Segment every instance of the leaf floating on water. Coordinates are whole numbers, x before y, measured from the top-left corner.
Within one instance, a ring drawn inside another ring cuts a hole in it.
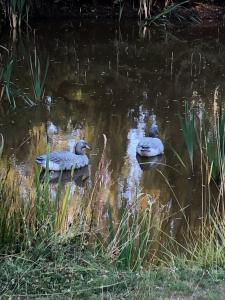
[[[2,134],[0,134],[1,143],[0,144],[0,159],[1,157],[3,152],[4,144],[4,138]]]

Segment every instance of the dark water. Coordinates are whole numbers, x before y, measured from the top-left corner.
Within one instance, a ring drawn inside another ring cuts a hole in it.
[[[36,25],[35,32],[24,33],[14,39],[5,33],[1,43],[12,50],[17,59],[17,65],[15,78],[22,88],[31,88],[27,60],[28,54],[36,47],[43,64],[49,56],[50,64],[45,95],[52,95],[53,102],[49,110],[44,104],[31,108],[19,107],[13,111],[2,108],[1,112],[0,131],[5,137],[5,146],[1,165],[5,166],[10,163],[16,174],[22,175],[24,187],[28,187],[34,171],[34,162],[37,155],[44,153],[49,149],[72,149],[74,141],[84,137],[92,147],[90,154],[90,178],[83,184],[81,180],[74,182],[72,192],[77,190],[81,193],[92,187],[96,170],[103,148],[103,133],[107,138],[106,158],[109,164],[110,190],[105,200],[111,203],[115,214],[119,214],[121,209],[131,204],[140,193],[147,193],[162,206],[167,206],[170,216],[166,225],[168,232],[180,241],[186,232],[188,220],[191,230],[195,229],[202,217],[202,187],[198,172],[192,176],[184,169],[172,150],[173,147],[187,163],[187,153],[181,130],[179,115],[183,115],[185,100],[190,102],[193,94],[197,92],[209,113],[212,107],[214,90],[220,84],[221,100],[224,93],[225,63],[225,49],[224,28],[188,28],[171,32],[158,29],[139,29],[136,24],[116,25],[118,24],[84,23],[79,24],[68,22]],[[136,146],[139,139],[148,131],[152,113],[156,115],[160,136],[165,146],[165,155],[154,164],[139,164],[136,155]],[[50,129],[57,129],[57,133],[52,134]]]

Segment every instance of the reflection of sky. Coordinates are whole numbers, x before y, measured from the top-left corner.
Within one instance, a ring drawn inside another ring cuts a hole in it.
[[[124,181],[124,190],[122,194],[123,198],[127,199],[128,203],[132,202],[136,194],[141,190],[140,186],[140,182],[142,175],[143,171],[142,171],[138,162],[136,158],[136,148],[139,141],[145,134],[145,130],[146,124],[145,120],[148,115],[149,115],[148,111],[145,111],[141,105],[139,108],[139,115],[137,119],[137,128],[131,128],[129,129],[127,139],[128,137],[127,150],[127,158],[126,163],[128,166],[128,173],[127,177]]]

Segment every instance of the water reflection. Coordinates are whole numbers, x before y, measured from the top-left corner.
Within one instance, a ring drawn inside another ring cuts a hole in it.
[[[159,155],[154,157],[148,158],[143,158],[138,155],[137,156],[137,161],[138,161],[140,166],[143,171],[145,171],[153,169],[159,167],[163,164],[163,157],[164,159],[163,155]]]
[[[102,134],[106,134],[108,140],[106,151],[107,161],[110,165],[107,177],[111,184],[107,186],[107,197],[94,207],[100,224],[106,201],[111,203],[115,220],[119,218],[120,210],[130,204],[141,193],[147,193],[162,205],[168,205],[172,215],[176,215],[167,223],[168,231],[180,241],[185,231],[185,220],[190,219],[190,227],[195,228],[197,218],[202,214],[199,191],[199,183],[197,179],[188,180],[171,148],[175,148],[185,158],[185,145],[181,136],[179,116],[183,114],[185,100],[191,99],[195,90],[200,95],[206,112],[213,104],[213,91],[217,85],[224,87],[225,68],[223,63],[225,58],[225,40],[221,34],[219,41],[215,42],[214,33],[215,29],[196,28],[195,30],[177,31],[169,33],[152,29],[145,29],[140,34],[138,26],[122,24],[119,31],[116,24],[101,25],[97,24],[74,25],[75,30],[67,31],[59,24],[40,24],[35,36],[23,34],[12,41],[6,35],[1,42],[5,47],[11,47],[17,62],[15,73],[18,84],[29,92],[31,88],[28,72],[24,71],[29,51],[36,46],[42,57],[50,56],[50,63],[46,94],[52,96],[51,105],[40,105],[31,109],[20,107],[14,112],[2,106],[1,114],[0,130],[5,139],[4,151],[1,164],[5,166],[9,164],[23,176],[23,186],[26,187],[26,180],[34,174],[34,162],[36,157],[50,148],[54,150],[68,149],[72,151],[76,141],[84,137],[93,148],[90,154],[91,168],[90,175],[83,185],[83,174],[73,179],[65,177],[65,185],[72,185],[71,194],[91,189],[103,147]],[[162,139],[165,143],[165,156],[143,161],[136,157],[136,146],[139,139],[143,137],[151,121],[152,109],[157,118]],[[200,120],[202,115],[198,102],[192,106]],[[189,207],[185,211],[186,216],[179,212],[182,207]],[[54,193],[56,179],[52,178],[52,189]],[[225,92],[221,87],[221,98]]]

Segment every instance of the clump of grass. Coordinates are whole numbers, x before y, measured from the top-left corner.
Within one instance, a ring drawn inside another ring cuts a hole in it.
[[[225,262],[225,255],[224,251],[225,245],[225,223],[224,218],[219,216],[214,209],[214,213],[209,213],[208,217],[204,218],[199,231],[193,237],[193,239],[189,239],[187,246],[186,251],[184,251],[183,256],[190,266],[195,265],[202,268],[216,268],[223,267]]]
[[[140,195],[130,208],[125,210],[118,224],[113,225],[112,218],[109,218],[109,239],[107,247],[107,252],[112,260],[118,264],[119,268],[135,271],[135,270],[151,265],[155,260],[159,252],[159,242],[163,233],[162,227],[164,222],[168,216],[167,206],[163,207],[157,202],[154,203],[154,199],[149,195]],[[109,216],[112,215],[110,205],[108,211]]]
[[[29,61],[30,69],[32,80],[32,84],[34,96],[35,100],[39,101],[43,99],[44,98],[45,88],[45,84],[48,71],[49,63],[49,59],[47,59],[46,64],[44,71],[43,72],[43,68],[41,66],[40,59],[38,56],[36,48],[35,47],[34,54],[32,55],[30,55]]]
[[[39,243],[48,239],[55,234],[63,231],[66,226],[67,207],[69,192],[67,192],[60,198],[58,193],[54,199],[49,195],[49,177],[48,170],[45,174],[43,183],[40,180],[40,174],[38,170],[36,170],[33,186],[34,193],[26,191],[22,197],[20,187],[20,183],[19,179],[12,181],[8,180],[9,173],[1,175],[0,182],[0,247],[6,251],[19,251],[22,249],[26,249],[37,243]]]

